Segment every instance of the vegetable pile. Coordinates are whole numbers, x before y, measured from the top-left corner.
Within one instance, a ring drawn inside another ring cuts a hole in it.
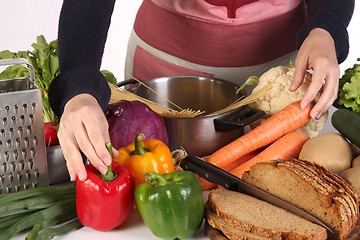
[[[336,130],[346,138],[346,139],[360,148],[360,64],[354,64],[354,66],[345,70],[345,72],[340,79],[339,86],[338,96],[335,102],[334,101],[334,106],[338,108],[333,114],[331,120],[332,124]],[[360,61],[359,57],[356,61]]]
[[[296,130],[305,125],[311,119],[309,115],[312,105],[310,104],[303,109],[300,106],[300,101],[298,101],[289,105],[272,116],[266,121],[251,131],[213,153],[208,159],[209,162],[219,167],[224,167],[242,156],[274,142],[286,134]]]
[[[138,133],[134,142],[125,147],[119,149],[120,157],[114,158],[105,175],[101,174],[91,164],[85,166],[88,176],[85,181],[77,181],[76,188],[76,210],[80,221],[83,225],[99,231],[108,231],[123,225],[129,218],[134,208],[135,201],[143,221],[156,236],[169,239],[181,238],[182,239],[191,237],[200,228],[203,219],[204,203],[200,182],[194,173],[186,171],[175,171],[170,150],[164,143],[157,139],[151,139],[144,142],[145,137],[143,133]],[[105,145],[112,156],[112,146],[110,142]]]
[[[360,65],[355,64],[353,68],[347,70],[342,78],[341,88],[337,102],[348,103],[349,107],[336,105],[340,108],[334,112],[331,118],[332,125],[340,133],[326,132],[319,135],[319,131],[326,121],[326,117],[314,128],[306,130],[303,126],[314,127],[309,124],[312,120],[309,115],[313,104],[308,105],[305,109],[301,109],[299,105],[302,93],[295,93],[296,96],[288,91],[286,83],[293,75],[294,68],[279,66],[270,70],[260,77],[257,87],[271,82],[274,86],[270,92],[251,106],[269,112],[268,117],[261,121],[249,132],[204,158],[207,161],[241,178],[242,174],[257,163],[277,159],[301,158],[318,164],[333,172],[342,176],[354,189],[360,189],[360,183],[359,179],[360,169],[355,163],[359,161],[360,157],[360,112],[358,112],[357,105],[360,94],[359,89]],[[217,186],[200,177],[199,178],[203,190],[209,190]],[[257,84],[253,77],[249,79],[251,85]],[[344,101],[345,90],[350,98],[346,97],[348,101]],[[293,101],[299,97],[299,101]]]
[[[82,227],[83,226],[79,221],[76,214],[75,201],[76,201],[75,188],[75,184],[59,187],[47,187],[25,190],[18,192],[0,195],[0,240],[7,240],[12,238],[15,234],[28,229],[32,229],[26,237],[27,240],[35,239],[40,240],[51,239],[56,236],[63,235],[69,232]],[[52,228],[55,225],[60,225]]]
[[[358,164],[360,157],[360,64],[354,64],[354,66],[345,70],[345,72],[340,79],[338,97],[334,103],[334,106],[338,108],[333,114],[331,118],[331,122],[333,126],[347,141],[352,149],[352,156],[350,157],[351,167],[346,169],[340,173],[340,176],[344,178],[349,184],[355,188],[358,194],[358,198],[360,199],[360,165]],[[344,161],[344,156],[342,155],[340,160]],[[360,61],[359,57],[356,61]]]
[[[313,104],[308,104],[303,110],[300,106],[300,100],[288,105],[270,117],[263,123],[237,139],[221,148],[205,158],[209,162],[223,169],[225,169],[234,175],[240,178],[244,172],[250,169],[250,167],[259,162],[267,161],[275,159],[288,159],[298,157],[303,146],[309,138],[308,134],[300,128],[305,125],[311,120],[310,114]],[[201,185],[203,190],[209,190],[216,186],[210,184],[204,179],[200,178]]]

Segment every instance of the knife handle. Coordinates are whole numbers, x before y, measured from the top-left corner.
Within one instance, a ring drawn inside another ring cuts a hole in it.
[[[216,166],[196,156],[188,156],[182,160],[181,159],[180,166],[185,170],[192,171],[208,181],[222,186],[230,190],[237,190],[238,186],[239,178]]]

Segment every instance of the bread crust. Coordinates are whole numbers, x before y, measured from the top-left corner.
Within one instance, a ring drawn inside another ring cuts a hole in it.
[[[297,206],[310,213],[324,222],[334,229],[336,233],[335,239],[344,239],[353,229],[359,216],[359,203],[354,189],[340,177],[321,166],[315,163],[304,160],[294,159],[288,160],[276,160],[259,163],[255,165],[242,175],[243,180],[253,185]],[[277,185],[270,182],[271,180],[275,182],[282,181],[288,184]],[[303,194],[299,195],[299,190],[303,190]]]
[[[350,227],[351,225],[352,213],[350,207],[345,199],[349,197],[344,194],[344,192],[340,193],[336,190],[337,186],[335,187],[331,185],[334,185],[326,181],[326,175],[320,174],[315,169],[311,169],[301,164],[292,164],[288,162],[283,162],[277,166],[284,166],[291,170],[295,170],[297,174],[305,179],[311,183],[315,190],[320,188],[322,190],[318,192],[323,193],[323,189],[325,189],[326,198],[330,197],[330,205],[323,205],[326,211],[310,211],[312,210],[300,205],[301,203],[295,204],[300,207],[304,210],[308,210],[310,212],[315,216],[321,220],[330,223],[326,220],[332,215],[335,216],[330,221],[332,222],[332,226],[336,226],[335,229],[338,232],[343,235],[348,235],[351,231]],[[337,222],[340,218],[341,220],[338,225]],[[322,198],[322,193],[318,196]]]
[[[350,221],[350,224],[354,225],[356,224],[356,219],[359,217],[359,204],[357,196],[355,189],[348,184],[344,179],[321,166],[317,165],[315,169],[319,169],[320,173],[325,179],[326,180],[332,184],[332,186],[337,187],[337,191],[345,195],[344,197],[347,202],[348,203],[351,210],[351,219],[355,220],[355,221]],[[314,164],[314,163],[307,161],[301,161],[302,164]]]
[[[316,169],[319,175],[323,177],[323,180],[329,184],[334,189],[334,193],[336,198],[342,199],[347,203],[343,205],[349,207],[350,213],[348,214],[350,227],[353,227],[356,223],[356,221],[359,216],[359,205],[356,193],[354,189],[342,178],[323,167],[311,162],[307,161],[297,161],[298,163],[307,166],[311,165],[307,169]],[[293,159],[289,161],[295,161]]]

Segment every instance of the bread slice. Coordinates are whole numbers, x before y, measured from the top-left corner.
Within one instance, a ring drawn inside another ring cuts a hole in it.
[[[212,226],[222,231],[230,239],[240,239],[239,235],[243,236],[243,231],[251,235],[252,239],[261,239],[265,238],[276,239],[327,239],[326,229],[285,210],[266,202],[245,194],[220,188],[210,191],[205,212],[208,223]]]
[[[213,210],[210,204],[205,204],[205,210],[207,222],[210,226],[221,231],[228,239],[237,240],[268,240],[272,238],[269,238],[265,237],[250,233],[250,232],[239,230],[234,228],[230,225],[223,219],[218,216]]]
[[[297,206],[310,213],[328,225],[335,231],[335,235],[333,239],[343,239],[351,232],[355,225],[359,214],[359,204],[354,189],[349,185],[340,177],[315,163],[303,160],[293,159],[289,160],[275,160],[256,164],[241,176],[243,180],[265,191]]]

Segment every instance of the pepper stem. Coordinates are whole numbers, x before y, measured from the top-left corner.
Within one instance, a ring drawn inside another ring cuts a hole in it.
[[[152,185],[153,181],[156,181],[157,185],[166,185],[168,183],[166,178],[162,175],[158,173],[154,172],[150,172],[146,173],[144,177],[146,182],[151,183]]]
[[[144,133],[141,132],[136,135],[134,145],[135,143],[135,149],[132,153],[132,155],[140,155],[145,154],[143,153],[150,151],[147,149],[143,148],[142,143],[143,140],[145,140],[145,136]]]
[[[112,162],[108,167],[108,171],[104,174],[99,173],[100,178],[104,180],[105,181],[109,182],[113,180],[117,177],[116,173],[113,171],[112,170]],[[109,151],[111,157],[112,155],[112,144],[109,142],[108,142],[104,145],[106,145],[108,151]]]

